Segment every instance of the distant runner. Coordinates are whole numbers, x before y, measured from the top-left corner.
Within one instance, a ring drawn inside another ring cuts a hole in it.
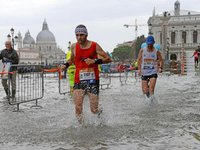
[[[75,77],[75,65],[73,64],[69,66],[67,70],[68,78],[70,89],[70,94],[73,94],[74,81]],[[71,57],[71,52],[72,54],[71,49],[69,49],[66,55],[66,60],[69,61]]]
[[[141,49],[138,56],[138,74],[141,75],[142,83],[142,90],[146,97],[147,98],[151,101],[155,100],[154,99],[154,91],[158,75],[157,74],[158,72],[162,72],[163,68],[163,60],[160,52],[153,46],[155,42],[153,36],[148,36],[146,39],[147,47],[141,48]],[[159,66],[159,68],[157,67]],[[159,62],[159,65],[158,64]]]
[[[87,38],[88,34],[87,29],[84,25],[78,25],[75,30],[76,40],[77,38],[77,43],[72,44],[71,49],[72,49],[72,53],[71,57],[68,62],[64,65],[60,66],[64,69],[64,68],[68,68],[70,65],[74,63],[76,68],[75,77],[75,82],[73,96],[74,97],[75,109],[76,116],[79,122],[81,123],[83,122],[83,118],[82,114],[83,110],[83,101],[86,94],[88,95],[90,102],[90,108],[92,113],[96,114],[100,114],[102,112],[101,111],[98,106],[99,104],[99,72],[98,65],[100,64],[107,63],[111,62],[111,59],[103,49],[96,42],[90,41]],[[100,58],[97,57],[100,56]]]
[[[198,66],[199,60],[198,62],[199,56],[199,52],[196,50],[195,50],[192,56],[193,58],[194,56],[194,63],[196,69]]]

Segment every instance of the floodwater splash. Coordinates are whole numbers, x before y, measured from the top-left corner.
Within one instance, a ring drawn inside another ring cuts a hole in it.
[[[1,99],[1,107],[0,116],[1,120],[0,127],[0,149],[3,150],[11,149],[30,150],[38,149],[43,150],[69,150],[78,149],[82,150],[89,149],[95,150],[102,149],[116,150],[139,149],[175,149],[179,150],[186,149],[199,149],[200,121],[199,109],[200,105],[199,94],[200,89],[199,84],[200,83],[199,76],[163,76],[158,78],[155,93],[155,98],[159,100],[159,105],[153,106],[145,105],[140,82],[133,79],[128,79],[126,84],[121,85],[119,78],[112,78],[112,85],[108,89],[100,91],[100,104],[103,110],[99,119],[96,114],[92,114],[90,110],[88,97],[85,96],[83,109],[84,123],[80,125],[75,116],[74,103],[72,98],[68,95],[59,95],[55,89],[57,82],[52,82],[52,79],[45,79],[46,90],[48,94],[38,102],[43,107],[39,109],[30,109],[31,103],[22,105],[23,112],[12,112],[9,106],[3,104],[5,100]]]

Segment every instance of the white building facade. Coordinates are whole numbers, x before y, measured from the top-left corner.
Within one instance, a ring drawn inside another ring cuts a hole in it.
[[[161,15],[157,15],[155,14],[155,10],[154,8],[153,15],[149,18],[148,22],[150,35],[151,34],[154,36],[156,43],[160,44],[162,48],[162,54],[165,59],[168,59],[176,57],[179,61],[181,57],[181,50],[184,49],[184,50],[192,53],[198,46],[200,42],[200,12],[191,11],[187,10],[181,10],[180,7],[180,2],[177,0],[174,4],[174,10],[172,11],[166,11],[162,14]]]

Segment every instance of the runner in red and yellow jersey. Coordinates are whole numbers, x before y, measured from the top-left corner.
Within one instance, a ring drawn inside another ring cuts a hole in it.
[[[75,30],[76,37],[77,41],[77,43],[72,44],[71,48],[72,50],[72,54],[70,60],[64,65],[62,65],[62,68],[66,68],[72,64],[74,63],[76,68],[75,77],[74,94],[75,110],[76,116],[79,122],[82,123],[82,119],[83,101],[84,97],[86,94],[89,96],[90,104],[90,108],[92,113],[96,114],[100,113],[99,106],[98,108],[99,102],[99,74],[98,65],[103,63],[107,63],[111,62],[111,59],[107,54],[100,46],[98,43],[91,41],[90,42],[87,38],[88,34],[87,29],[84,25],[78,25]],[[98,56],[102,57],[100,58],[102,59],[98,59]]]

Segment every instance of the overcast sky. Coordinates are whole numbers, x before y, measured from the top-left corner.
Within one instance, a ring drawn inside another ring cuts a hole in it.
[[[112,52],[116,45],[123,42],[133,40],[135,37],[134,27],[126,28],[122,25],[127,24],[134,24],[136,18],[139,25],[140,24],[146,24],[146,26],[142,26],[138,28],[138,35],[144,34],[145,36],[148,34],[147,21],[152,14],[153,9],[155,5],[157,14],[174,9],[174,2],[177,0],[0,0],[0,45],[3,49],[7,34],[10,33],[10,28],[14,27],[16,36],[19,31],[20,31],[23,37],[28,29],[35,40],[37,35],[42,29],[42,24],[45,18],[48,24],[50,30],[55,36],[58,47],[59,45],[65,52],[68,46],[68,41],[76,42],[74,31],[75,27],[79,24],[83,24],[87,26],[89,35],[88,34],[88,39],[98,42],[102,47],[106,51]],[[187,10],[200,11],[199,0],[178,0],[181,4],[181,9]]]

